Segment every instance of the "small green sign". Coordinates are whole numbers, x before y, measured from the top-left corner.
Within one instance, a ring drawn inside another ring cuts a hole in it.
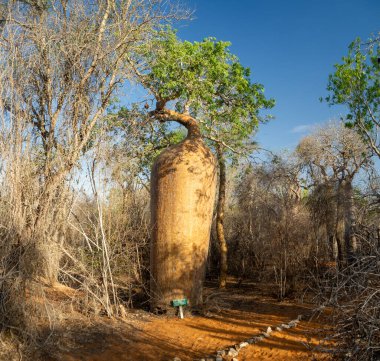
[[[185,297],[184,299],[180,299],[174,300],[172,301],[172,305],[173,307],[186,306],[188,305],[188,301]]]

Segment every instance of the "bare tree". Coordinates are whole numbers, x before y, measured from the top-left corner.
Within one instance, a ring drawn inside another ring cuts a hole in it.
[[[367,147],[363,142],[360,136],[352,130],[339,123],[331,122],[324,126],[316,129],[313,134],[302,139],[297,149],[297,152],[309,175],[315,191],[323,191],[326,197],[330,197],[334,188],[335,201],[327,203],[333,208],[326,216],[327,231],[332,251],[337,247],[339,260],[352,260],[357,250],[357,241],[355,235],[355,215],[353,181],[358,172],[369,163],[369,155]],[[341,219],[344,223],[344,233],[343,237],[340,235],[339,226]],[[335,240],[332,236],[332,230],[333,226],[335,230]],[[331,220],[332,216],[335,216],[335,224]],[[342,255],[345,248],[345,257]],[[337,245],[333,244],[337,241]]]
[[[3,12],[5,21],[0,41],[1,52],[0,63],[4,70],[0,90],[1,105],[4,112],[4,125],[16,127],[23,122],[28,125],[28,131],[35,148],[33,159],[38,165],[35,171],[38,178],[37,195],[31,211],[31,219],[27,224],[26,238],[36,243],[49,242],[53,247],[64,240],[58,238],[56,229],[47,223],[48,217],[53,224],[58,214],[57,205],[67,178],[80,162],[82,154],[88,150],[102,124],[102,119],[116,92],[129,77],[130,68],[125,61],[127,55],[133,48],[150,39],[152,32],[165,21],[176,16],[175,10],[160,0],[128,0],[124,1],[102,0],[91,4],[83,0],[57,1],[52,2],[36,1],[24,2],[10,1]],[[51,283],[56,281],[57,265],[54,261],[46,271]]]
[[[112,244],[120,227],[113,230],[105,220],[112,213],[98,190],[100,186],[87,177],[88,194],[92,194],[92,199],[86,203],[78,195],[78,182],[83,182],[86,174],[83,170],[85,166],[84,155],[97,156],[95,148],[107,120],[105,116],[117,93],[129,86],[130,65],[124,59],[135,47],[151,40],[153,32],[168,20],[181,16],[165,0],[128,0],[124,1],[102,0],[92,3],[82,0],[58,1],[36,1],[24,2],[10,1],[1,9],[3,21],[0,36],[0,272],[0,322],[4,327],[13,329],[29,339],[40,336],[38,325],[54,324],[58,310],[36,300],[44,300],[44,290],[58,281],[80,288],[109,315],[115,314],[116,292],[114,285],[115,264],[120,257],[116,254],[121,245]],[[83,203],[92,205],[82,212],[77,211]],[[37,316],[42,322],[36,322]]]
[[[301,184],[299,178],[300,169],[297,163],[292,160],[276,156],[266,163],[244,169],[241,180],[236,189],[236,206],[234,214],[227,214],[229,234],[229,248],[235,256],[230,262],[231,272],[243,278],[265,279],[268,283],[275,281],[276,286],[275,290],[278,297],[282,299],[296,290],[298,280],[311,253],[313,248],[310,235],[308,214],[302,202]]]

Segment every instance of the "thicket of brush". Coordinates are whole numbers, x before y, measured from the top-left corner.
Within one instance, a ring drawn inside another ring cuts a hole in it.
[[[46,12],[47,2],[11,2],[1,10],[3,15],[0,66],[0,342],[39,344],[65,318],[73,311],[86,315],[122,316],[126,307],[148,307],[149,295],[149,167],[154,155],[173,141],[160,133],[160,126],[142,123],[124,116],[122,111],[111,116],[107,109],[114,101],[114,93],[133,70],[121,61],[142,42],[151,39],[155,30],[163,21],[185,16],[176,9],[168,8],[165,1],[127,1],[129,8],[117,9],[117,2],[100,1],[88,8],[88,3],[79,0],[74,2],[54,1],[54,10]],[[270,157],[261,163],[228,166],[228,199],[224,224],[228,248],[228,272],[242,280],[246,279],[275,284],[274,293],[280,299],[310,291],[321,306],[333,306],[338,323],[339,339],[348,358],[365,360],[378,357],[380,350],[380,269],[379,186],[367,147],[355,132],[332,122],[303,140],[294,154]],[[73,290],[70,302],[59,306],[49,300],[49,290],[62,285]],[[208,266],[208,277],[217,277],[220,265],[218,244],[215,239],[211,244]],[[71,11],[77,15],[69,18],[65,15]],[[15,353],[12,347],[7,355]]]
[[[71,173],[60,186],[38,228],[34,228],[37,217],[36,206],[41,196],[40,175],[36,158],[39,146],[24,138],[21,146],[16,147],[18,132],[5,127],[1,145],[2,168],[0,197],[1,203],[0,229],[1,279],[0,320],[3,330],[9,330],[25,341],[37,343],[45,338],[47,324],[52,330],[71,309],[89,316],[104,315],[111,317],[123,314],[125,308],[137,306],[149,308],[149,181],[140,171],[144,168],[133,155],[133,149],[114,146],[105,128],[91,150],[81,161],[81,170]],[[344,238],[344,221],[341,212],[337,210],[338,180],[327,193],[320,192],[321,184],[308,184],[302,163],[292,155],[281,159],[275,156],[260,164],[242,166],[230,172],[225,225],[228,253],[229,274],[237,277],[239,281],[250,280],[273,284],[273,295],[281,299],[300,296],[309,290],[319,305],[334,307],[342,349],[353,359],[368,359],[379,351],[379,244],[377,180],[375,173],[368,173],[369,179],[365,186],[355,187],[355,231],[358,247],[354,260],[341,262],[333,250],[329,236],[330,213],[335,208],[334,239]],[[74,289],[70,307],[57,308],[47,299],[46,290],[55,284],[63,284]],[[208,267],[208,277],[214,278],[218,276],[219,258],[218,244],[215,239],[211,244]]]

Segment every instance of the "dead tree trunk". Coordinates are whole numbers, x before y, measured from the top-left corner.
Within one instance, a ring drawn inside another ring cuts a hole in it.
[[[225,238],[224,223],[225,202],[226,194],[226,166],[223,151],[220,145],[218,143],[217,148],[217,154],[219,169],[219,188],[217,208],[216,223],[216,227],[217,237],[219,245],[220,251],[220,265],[219,284],[219,288],[226,288],[227,272],[228,267],[227,262],[227,258],[228,252],[227,243]]]
[[[151,253],[151,307],[153,311],[168,311],[171,301],[178,299],[187,298],[191,306],[201,305],[202,299],[202,292],[212,221],[216,183],[216,162],[212,153],[202,140],[198,125],[191,117],[183,115],[168,110],[164,112],[170,120],[175,120],[186,126],[188,130],[188,135],[184,141],[163,151],[157,158],[152,168],[151,183],[151,218],[152,230]]]

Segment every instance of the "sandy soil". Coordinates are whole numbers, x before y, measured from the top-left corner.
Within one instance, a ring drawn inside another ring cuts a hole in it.
[[[135,311],[128,314],[125,321],[118,320],[112,321],[101,320],[95,323],[77,323],[63,326],[61,333],[57,329],[56,344],[46,353],[45,360],[77,361],[122,361],[126,360],[147,361],[172,361],[174,357],[178,357],[183,361],[187,361],[215,356],[217,351],[246,340],[264,331],[267,327],[289,322],[300,314],[311,315],[312,305],[287,302],[278,302],[272,298],[260,295],[256,289],[230,289],[220,293],[214,289],[207,289],[207,302],[203,314],[198,316],[189,316],[182,320],[163,316],[155,316],[143,311]],[[272,333],[271,337],[241,350],[237,359],[241,361],[260,360],[290,360],[294,361],[313,360],[328,360],[328,354],[319,351],[323,345],[323,338],[331,332],[326,316],[321,316],[310,321],[304,320],[295,328]]]

